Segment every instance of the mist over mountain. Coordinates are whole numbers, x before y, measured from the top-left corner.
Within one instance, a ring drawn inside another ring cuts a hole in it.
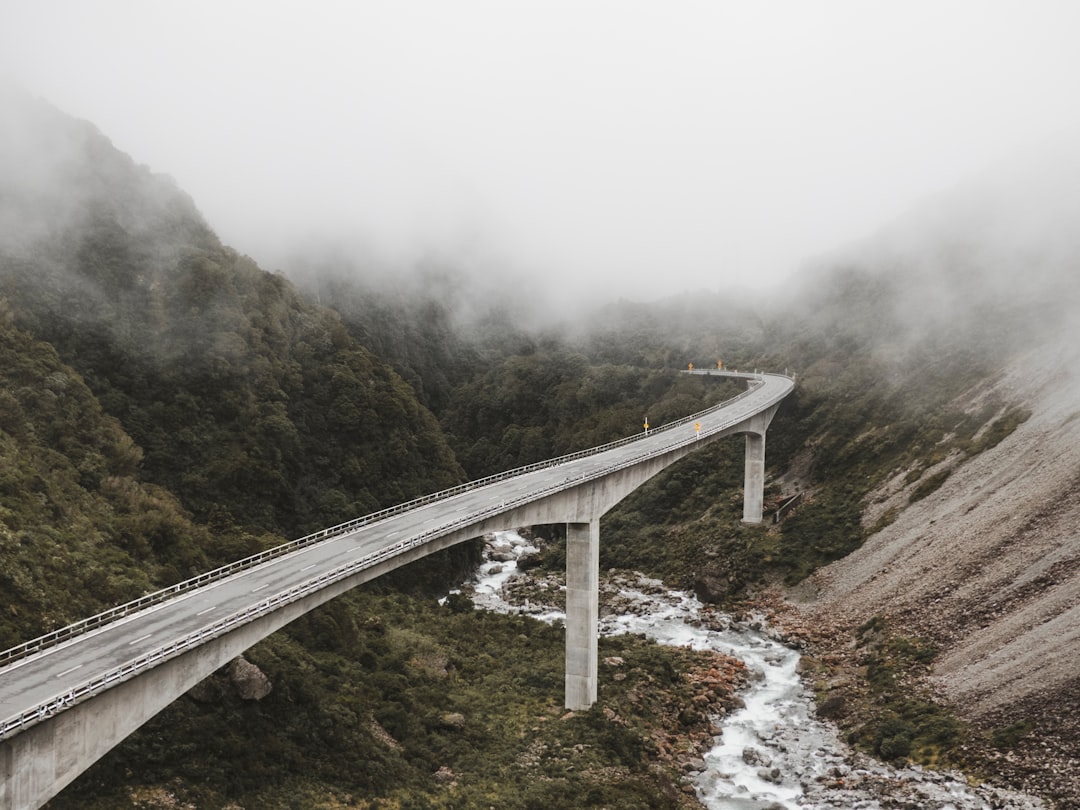
[[[615,439],[702,408],[735,391],[678,373],[688,364],[792,371],[799,383],[769,430],[767,505],[798,493],[804,499],[784,522],[757,527],[740,524],[741,445],[719,443],[670,468],[604,517],[601,568],[639,569],[719,603],[746,607],[770,585],[802,600],[813,670],[828,687],[829,713],[864,751],[981,771],[1009,760],[1000,772],[1068,805],[1080,795],[1066,768],[1080,750],[1079,717],[1070,669],[1080,650],[1061,643],[1045,671],[1006,660],[1041,619],[1067,624],[1075,576],[1076,328],[1080,307],[1079,162],[1068,147],[989,168],[985,175],[920,204],[879,231],[816,260],[793,282],[769,293],[686,291],[647,305],[613,294],[570,314],[522,285],[436,255],[403,274],[350,251],[319,247],[276,274],[222,243],[182,189],[113,148],[98,130],[24,94],[5,92],[0,102],[0,577],[10,599],[0,632],[11,643],[272,543],[474,477]],[[339,806],[345,795],[374,806],[442,801],[430,774],[452,766],[469,798],[514,807],[571,807],[584,791],[618,806],[680,807],[680,766],[650,749],[649,702],[632,690],[611,694],[627,725],[614,724],[600,707],[576,726],[557,719],[559,635],[522,618],[485,616],[434,602],[471,564],[468,550],[343,597],[249,652],[276,685],[265,701],[245,702],[217,684],[175,704],[56,801],[58,807],[141,807],[128,774],[149,790],[169,788],[197,806]],[[625,651],[645,682],[679,681],[665,654],[630,640]],[[527,753],[534,737],[556,751],[582,744],[592,768],[563,771]],[[926,566],[948,572],[948,591],[932,592]],[[557,571],[562,563],[557,539],[538,563]],[[1039,766],[1042,739],[1053,739],[1058,754]],[[447,713],[461,706],[469,717],[464,728]]]
[[[862,544],[800,585],[804,614],[828,629],[822,652],[867,668],[871,695],[880,692],[874,678],[928,679],[937,698],[991,737],[990,767],[1070,808],[1076,803],[1078,754],[1075,670],[1080,651],[1071,632],[1078,586],[1077,424],[1080,299],[1080,150],[1070,143],[1001,162],[970,181],[923,202],[879,231],[818,261],[787,306],[790,321],[773,334],[793,341],[787,348],[817,346],[817,359],[800,373],[801,394],[833,398],[828,420],[816,421],[813,458],[794,463],[838,479],[867,477],[858,490]],[[877,727],[874,745],[931,750],[949,736],[948,726],[925,705],[895,705],[886,712],[894,725]],[[825,689],[825,705],[840,724],[857,729],[866,706],[836,679]]]
[[[909,211],[866,237],[812,262],[795,282],[796,298],[789,306],[805,315],[839,293],[838,286],[862,287],[862,298],[835,327],[872,342],[882,342],[901,352],[927,332],[952,333],[963,347],[975,344],[984,350],[1008,352],[1022,349],[1024,341],[1057,340],[1064,330],[1075,337],[1076,312],[1080,304],[1080,283],[1076,271],[1080,258],[1080,243],[1074,225],[1080,218],[1080,148],[1072,140],[1051,142],[1041,153],[1013,155],[960,184],[914,204]]]
[[[112,146],[111,142],[89,122],[73,120],[45,102],[7,84],[0,84],[0,107],[5,111],[0,126],[0,168],[4,181],[0,196],[0,241],[9,255],[46,259],[51,270],[70,259],[71,240],[57,239],[60,234],[96,228],[122,230],[131,240],[140,260],[162,261],[180,247],[210,247],[217,241],[190,198],[167,176],[155,174]]]
[[[236,523],[295,535],[456,481],[459,472],[432,418],[392,370],[348,338],[335,315],[304,300],[284,278],[264,272],[249,259],[221,245],[185,194],[114,149],[90,124],[73,121],[42,102],[16,97],[5,117],[5,165],[31,166],[7,192],[4,219],[12,225],[5,239],[2,291],[14,309],[16,324],[56,346],[62,358],[82,374],[96,394],[145,451],[144,473],[177,492],[202,520],[222,510],[222,492],[232,492],[226,511]],[[386,476],[392,467],[419,472],[425,483],[410,486],[408,476]],[[318,493],[304,494],[317,479]]]

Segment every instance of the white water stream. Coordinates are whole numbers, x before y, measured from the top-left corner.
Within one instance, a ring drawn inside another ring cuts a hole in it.
[[[600,619],[600,632],[605,635],[625,633],[642,634],[662,644],[712,650],[741,659],[750,671],[750,683],[741,694],[745,706],[721,719],[722,733],[704,759],[704,769],[691,775],[700,801],[709,810],[821,810],[907,806],[943,810],[970,810],[993,807],[1026,810],[1043,806],[1038,800],[989,787],[969,788],[960,774],[925,771],[916,767],[896,769],[851,753],[838,740],[835,730],[815,717],[812,697],[797,675],[798,652],[769,636],[762,622],[701,621],[702,603],[686,593],[665,590],[658,582],[639,576],[635,585],[620,590],[617,599],[619,612]],[[523,553],[537,550],[515,532],[501,532],[489,538],[472,597],[478,607],[505,612],[523,612],[545,621],[563,620],[565,614],[543,605],[512,605],[502,597],[505,583],[518,574],[516,559]]]

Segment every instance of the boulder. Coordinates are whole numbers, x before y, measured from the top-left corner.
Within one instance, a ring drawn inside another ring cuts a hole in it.
[[[234,659],[228,666],[228,676],[233,687],[240,698],[246,700],[260,700],[270,694],[273,688],[270,679],[255,665],[241,656]]]
[[[696,576],[693,586],[695,596],[702,602],[708,604],[720,603],[729,594],[731,583],[728,577],[702,572]]]

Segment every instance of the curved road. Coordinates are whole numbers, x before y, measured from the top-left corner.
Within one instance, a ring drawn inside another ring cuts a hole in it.
[[[586,455],[563,460],[450,494],[416,507],[340,533],[169,598],[17,660],[0,669],[0,738],[9,737],[85,696],[132,676],[137,669],[148,667],[199,642],[200,637],[218,634],[226,621],[241,622],[263,614],[296,593],[322,587],[376,561],[408,551],[418,545],[562,489],[567,489],[726,430],[779,403],[790,391],[794,382],[783,375],[694,372],[750,379],[750,390],[717,408],[670,426]]]

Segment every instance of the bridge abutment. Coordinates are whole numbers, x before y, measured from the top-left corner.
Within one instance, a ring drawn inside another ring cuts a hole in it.
[[[565,676],[565,707],[571,710],[586,710],[596,701],[598,678],[599,521],[595,519],[585,523],[567,523],[566,583],[566,653]]]

